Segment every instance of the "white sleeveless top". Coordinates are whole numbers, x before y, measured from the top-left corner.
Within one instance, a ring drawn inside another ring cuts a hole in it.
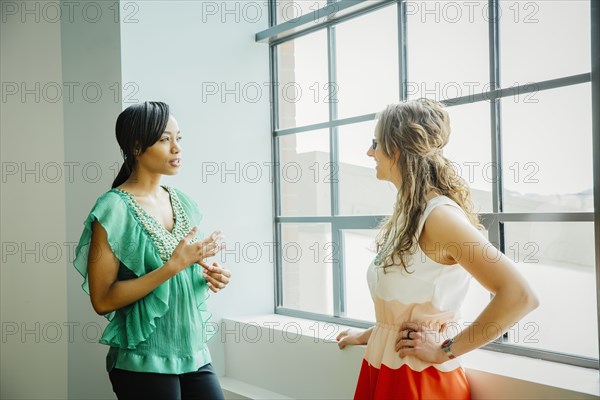
[[[427,257],[418,245],[417,250],[408,263],[408,274],[400,264],[387,267],[385,273],[382,266],[375,266],[374,261],[370,264],[367,273],[367,278],[371,295],[375,304],[376,324],[370,337],[365,354],[365,361],[379,369],[382,364],[395,370],[405,364],[413,370],[420,371],[432,365],[440,371],[448,371],[461,367],[458,359],[450,360],[442,364],[434,364],[426,363],[415,357],[411,356],[400,358],[395,350],[395,344],[398,337],[400,325],[404,322],[409,321],[425,324],[439,332],[438,341],[442,342],[446,339],[457,335],[462,327],[458,323],[460,309],[468,290],[471,275],[458,264],[446,265],[438,263]],[[450,205],[461,209],[456,202],[445,196],[438,196],[429,200],[417,227],[417,237],[419,237],[428,216],[435,207],[442,205]]]

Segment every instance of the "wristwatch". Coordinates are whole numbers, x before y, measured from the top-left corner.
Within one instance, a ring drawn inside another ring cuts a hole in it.
[[[454,342],[454,340],[455,339],[451,338],[444,341],[441,346],[442,349],[448,357],[449,359],[453,359],[456,358],[454,354],[453,354],[451,350],[451,346]]]

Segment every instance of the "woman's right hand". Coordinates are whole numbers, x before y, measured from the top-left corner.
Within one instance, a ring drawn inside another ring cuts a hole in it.
[[[338,334],[337,339],[339,348],[342,349],[349,345],[359,345],[366,344],[366,341],[364,337],[365,331],[363,330],[347,329]]]
[[[191,264],[198,263],[209,257],[216,255],[222,248],[219,243],[225,238],[219,230],[215,231],[208,237],[199,242],[191,243],[189,242],[196,236],[198,229],[195,225],[186,236],[179,242],[172,255],[171,258],[178,272],[186,268]]]

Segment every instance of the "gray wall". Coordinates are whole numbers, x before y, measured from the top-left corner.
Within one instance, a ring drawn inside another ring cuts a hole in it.
[[[73,101],[64,101],[64,147],[65,159],[74,163],[78,172],[72,182],[66,181],[66,230],[68,242],[75,244],[79,241],[85,219],[98,196],[110,188],[119,166],[120,154],[116,141],[114,128],[117,115],[121,112],[120,90],[123,86],[121,82],[120,47],[120,25],[118,15],[115,21],[116,2],[80,1],[73,12],[73,21],[64,14],[61,23],[63,82],[75,82],[76,87]],[[89,399],[114,397],[105,368],[104,358],[108,348],[97,343],[99,336],[108,322],[104,317],[96,315],[92,308],[88,295],[81,290],[82,278],[69,261],[66,266],[68,302],[68,317],[77,327],[80,332],[68,346],[68,398]],[[64,1],[63,9],[67,9]]]
[[[21,23],[21,16],[6,16],[2,2],[2,22],[0,26],[0,76],[2,84],[2,100],[0,113],[2,180],[0,203],[1,215],[2,265],[0,269],[0,304],[2,324],[0,398],[65,398],[67,394],[67,344],[64,333],[64,324],[67,320],[67,283],[64,253],[59,257],[66,239],[65,222],[65,186],[63,180],[54,181],[64,162],[62,100],[48,93],[54,102],[45,101],[40,94],[45,83],[62,82],[60,24],[39,22],[30,17],[27,23]],[[21,84],[33,91],[21,99]],[[34,172],[22,176],[21,172],[26,169]],[[24,2],[12,3],[19,9]],[[37,383],[27,382],[32,377]]]

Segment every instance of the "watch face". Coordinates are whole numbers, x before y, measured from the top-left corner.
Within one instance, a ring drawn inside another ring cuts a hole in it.
[[[453,343],[453,340],[451,339],[446,339],[442,344],[442,346],[441,346],[443,350],[449,358],[450,359],[454,359],[455,357],[452,352],[451,353],[450,347]]]

